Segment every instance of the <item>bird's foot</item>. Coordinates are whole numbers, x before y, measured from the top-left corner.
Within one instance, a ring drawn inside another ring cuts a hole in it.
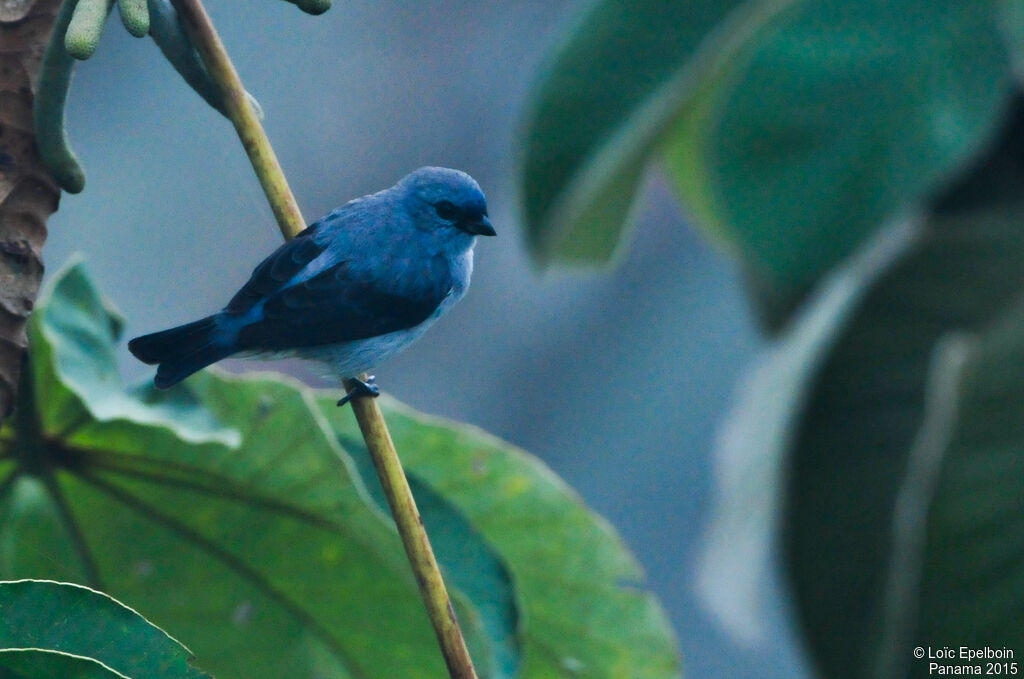
[[[369,375],[365,381],[357,378],[352,378],[349,380],[353,387],[346,393],[347,394],[336,403],[338,407],[343,406],[355,397],[376,397],[380,395],[380,389],[375,383],[375,376]]]

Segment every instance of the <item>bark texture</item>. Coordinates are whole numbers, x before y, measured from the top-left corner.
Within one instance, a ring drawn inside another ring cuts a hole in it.
[[[47,235],[46,220],[58,207],[60,191],[42,164],[36,151],[32,111],[42,57],[53,28],[61,0],[0,0],[0,422],[11,412],[16,397],[20,373],[27,346],[25,326],[36,299],[43,273],[42,250]]]

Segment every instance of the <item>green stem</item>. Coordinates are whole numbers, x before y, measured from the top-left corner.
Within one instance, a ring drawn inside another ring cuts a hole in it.
[[[476,679],[476,674],[432,549],[391,437],[376,401],[369,398],[356,398],[350,403],[372,457],[452,679]],[[200,0],[173,0],[210,74],[223,92],[225,105],[270,203],[285,239],[293,237],[306,226],[260,121],[248,104],[241,81]]]
[[[65,35],[65,47],[68,53],[76,59],[85,60],[91,57],[95,52],[108,16],[113,7],[114,0],[79,0]]]
[[[452,679],[476,679],[476,674],[434,554],[399,458],[377,402],[374,398],[356,397],[350,403],[376,469],[399,532],[448,667]]]
[[[150,35],[166,58],[187,83],[212,107],[227,118],[228,113],[222,100],[220,88],[214,83],[179,18],[178,13],[169,0],[147,0]],[[262,112],[256,99],[247,93],[248,102],[255,110],[258,117],[262,119]]]
[[[203,60],[207,70],[222,91],[224,106],[230,119],[233,123],[270,204],[282,233],[286,239],[292,238],[305,228],[304,220],[268,138],[256,113],[249,104],[245,90],[229,56],[200,0],[172,0]]]
[[[61,188],[70,193],[78,193],[84,188],[85,176],[77,159],[70,148],[65,126],[65,108],[74,60],[65,50],[65,36],[77,5],[77,0],[63,0],[48,44],[42,61],[33,113],[37,148],[41,159]]]

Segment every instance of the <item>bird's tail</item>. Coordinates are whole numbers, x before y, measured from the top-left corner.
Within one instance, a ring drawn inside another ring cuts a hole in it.
[[[132,339],[128,345],[129,351],[146,364],[159,364],[154,383],[157,388],[166,389],[176,384],[195,372],[231,354],[233,349],[215,341],[216,316],[211,316],[177,327]]]

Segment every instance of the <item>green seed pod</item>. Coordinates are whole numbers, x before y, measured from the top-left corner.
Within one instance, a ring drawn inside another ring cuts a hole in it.
[[[330,9],[333,0],[287,0],[294,3],[303,11],[312,15],[318,15],[323,13]]]
[[[147,4],[147,0],[118,0],[118,9],[123,24],[128,32],[135,37],[143,37],[148,34],[150,21]]]
[[[61,188],[70,193],[77,193],[83,190],[85,182],[84,173],[69,145],[65,127],[65,105],[74,61],[66,50],[63,37],[67,30],[78,0],[63,0],[55,24],[52,36],[43,57],[33,111],[36,145],[42,161]]]
[[[79,0],[65,35],[65,48],[72,57],[82,60],[87,59],[94,53],[99,41],[108,14],[112,8],[114,0]]]

